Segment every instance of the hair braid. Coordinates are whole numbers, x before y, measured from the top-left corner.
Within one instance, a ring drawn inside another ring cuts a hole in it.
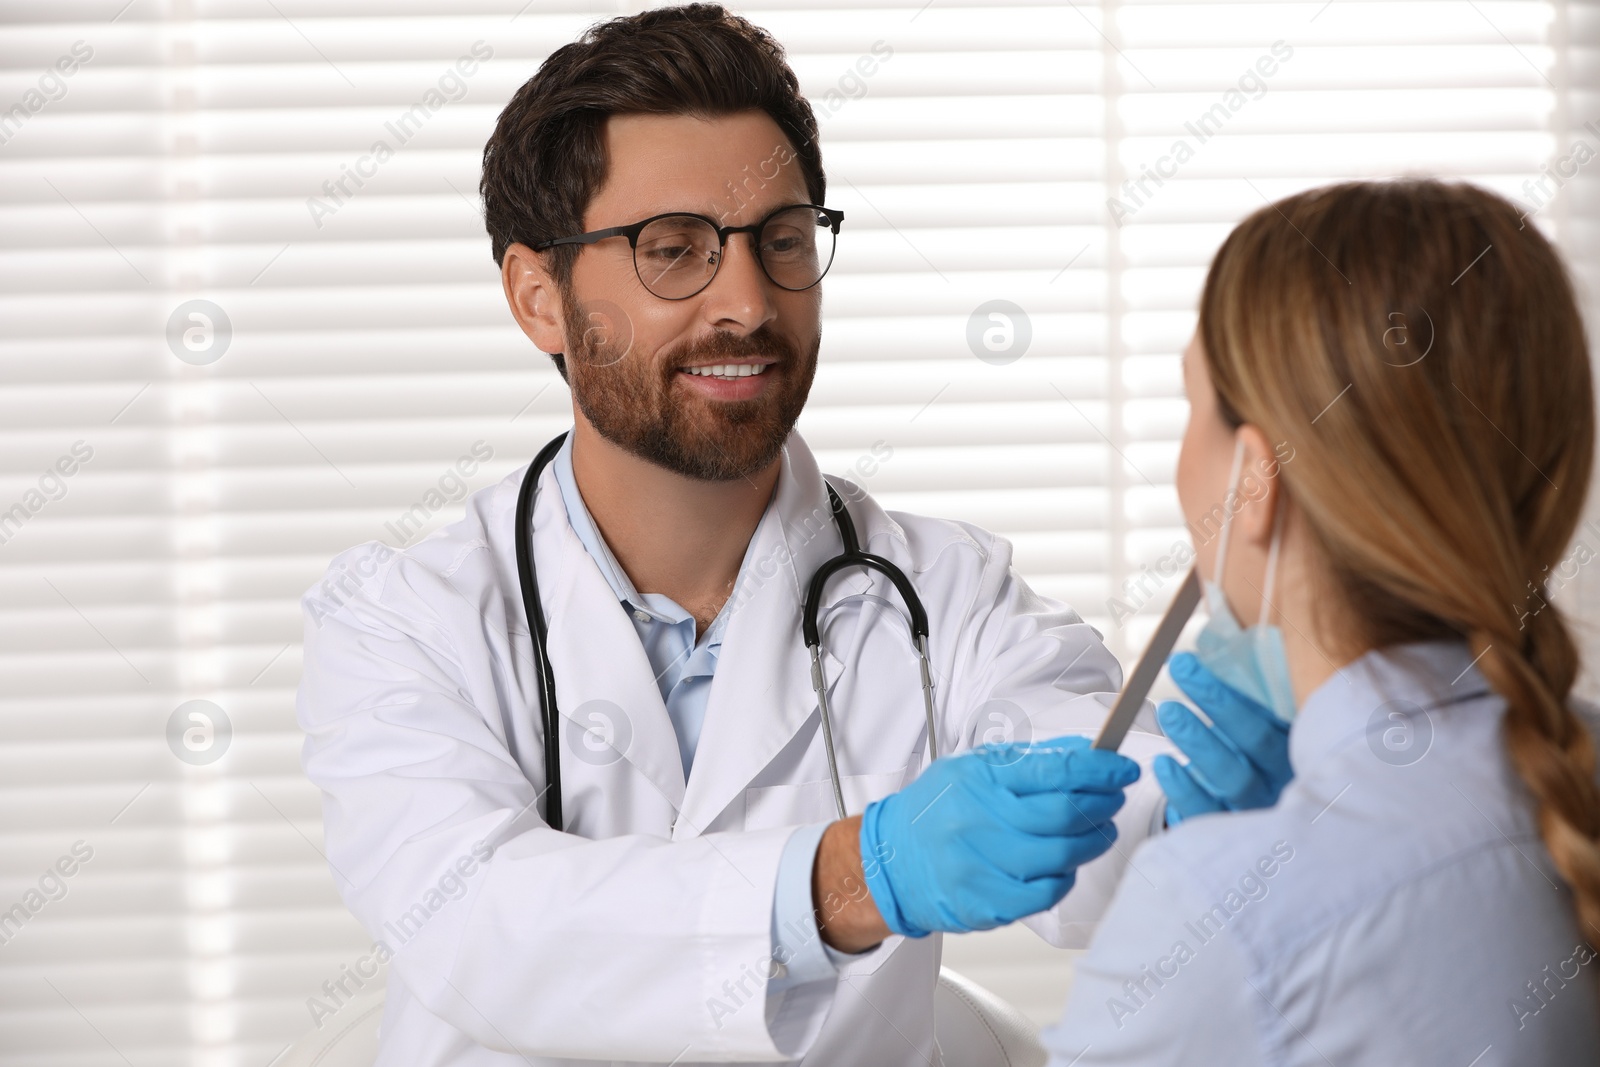
[[[1554,606],[1549,604],[1528,620],[1528,629],[1521,633],[1509,627],[1475,629],[1468,635],[1474,655],[1483,655],[1477,664],[1488,682],[1508,703],[1503,729],[1511,762],[1530,793],[1541,837],[1560,874],[1572,890],[1582,933],[1591,945],[1600,945],[1600,795],[1595,779],[1596,756],[1592,735],[1569,705],[1570,691],[1578,670],[1578,654],[1568,627]]]

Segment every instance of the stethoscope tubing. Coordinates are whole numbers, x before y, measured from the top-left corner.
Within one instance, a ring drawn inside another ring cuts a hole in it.
[[[825,482],[835,523],[840,532],[844,551],[821,564],[809,582],[802,614],[802,635],[811,658],[812,685],[817,697],[827,761],[839,818],[847,818],[833,735],[832,717],[822,665],[819,619],[822,591],[828,579],[846,567],[859,566],[882,573],[898,590],[908,610],[912,640],[918,655],[927,726],[927,737],[930,762],[938,758],[926,610],[908,576],[887,558],[860,550],[854,525],[843,500],[831,485]],[[545,822],[558,831],[563,829],[559,735],[560,721],[553,670],[547,650],[547,628],[539,597],[536,570],[532,557],[532,515],[535,492],[541,473],[557,453],[567,436],[565,431],[546,444],[531,463],[520,487],[515,517],[516,527],[515,545],[520,587],[530,634],[544,736]]]
[[[802,615],[802,634],[812,660],[812,682],[817,698],[837,813],[840,820],[847,817],[833,739],[831,713],[821,661],[819,618],[822,593],[828,579],[845,568],[857,566],[877,571],[889,579],[900,593],[909,613],[912,639],[918,654],[927,723],[927,736],[930,762],[938,757],[931,674],[928,653],[928,621],[925,608],[909,579],[900,568],[885,557],[861,551],[853,522],[843,500],[831,485],[825,482],[832,512],[843,540],[843,551],[820,565],[809,583]]]
[[[564,431],[546,444],[533,461],[519,491],[516,513],[516,553],[520,586],[528,622],[542,718],[544,739],[543,754],[546,786],[545,822],[558,831],[563,829],[559,735],[560,722],[553,671],[548,658],[546,625],[539,597],[536,570],[532,558],[532,511],[536,487],[540,474],[559,450],[567,435]]]

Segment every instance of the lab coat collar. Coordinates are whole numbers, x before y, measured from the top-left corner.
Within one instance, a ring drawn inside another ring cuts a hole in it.
[[[721,649],[689,783],[685,783],[676,735],[635,629],[612,589],[570,525],[552,467],[542,472],[534,513],[534,556],[548,621],[548,645],[555,670],[559,713],[578,734],[591,726],[594,713],[621,717],[615,736],[623,756],[679,813],[675,836],[695,836],[706,829],[817,712],[810,677],[810,659],[800,631],[804,589],[816,567],[842,549],[816,459],[796,431],[785,442],[775,493],[757,526],[734,592],[726,606]],[[824,678],[831,691],[845,667],[824,645]],[[868,537],[867,507],[851,504],[864,547]],[[824,613],[846,586],[835,580],[823,600]],[[568,767],[575,747],[561,737],[563,765]]]
[[[627,611],[572,528],[552,465],[541,472],[534,509],[533,553],[547,625],[547,645],[555,676],[559,714],[566,721],[560,738],[544,737],[544,745],[560,745],[565,799],[571,804],[575,774],[570,769],[578,759],[607,765],[622,757],[675,809],[681,806],[685,786],[677,739],[646,654]],[[619,755],[596,751],[597,746],[583,737],[588,729],[608,735]]]
[[[569,430],[549,466],[554,470],[569,524],[620,601],[637,608],[644,607],[644,598],[635,588],[596,526],[577,487],[572,464],[574,433]]]
[[[811,677],[811,661],[800,630],[804,595],[813,572],[843,548],[834,523],[822,474],[812,453],[796,431],[786,441],[774,496],[757,527],[737,586],[724,611],[727,617],[717,669],[677,831],[679,836],[697,835],[712,824],[762,770],[811,721],[820,722]],[[830,694],[844,672],[845,665],[823,642],[823,675]],[[822,600],[822,616],[847,588],[844,580],[834,580]],[[858,504],[852,510],[863,545],[868,535],[865,508]]]
[[[1429,713],[1437,724],[1437,709],[1483,695],[1490,689],[1467,645],[1459,640],[1410,643],[1372,650],[1340,668],[1308,696],[1293,721],[1290,734],[1290,758],[1298,776],[1328,756],[1367,735],[1369,730],[1381,731],[1396,726],[1389,712],[1414,713],[1418,707]]]

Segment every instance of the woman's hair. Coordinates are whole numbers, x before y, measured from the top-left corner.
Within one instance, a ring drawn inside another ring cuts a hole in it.
[[[1340,593],[1335,608],[1364,648],[1448,637],[1464,638],[1488,682],[1508,703],[1503,730],[1512,764],[1531,795],[1543,841],[1571,890],[1584,937],[1600,945],[1600,800],[1591,735],[1568,705],[1580,655],[1559,610],[1546,599],[1546,578],[1575,532],[1589,483],[1595,439],[1594,398],[1583,326],[1567,274],[1551,245],[1507,200],[1470,184],[1417,180],[1345,183],[1297,194],[1255,212],[1229,235],[1210,267],[1201,301],[1198,332],[1224,418],[1235,426],[1247,422],[1296,449],[1280,483],[1310,537],[1313,562]]]

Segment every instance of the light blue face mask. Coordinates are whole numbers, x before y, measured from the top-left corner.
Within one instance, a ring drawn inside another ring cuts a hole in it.
[[[1281,628],[1268,622],[1281,540],[1281,524],[1275,519],[1267,563],[1259,621],[1249,628],[1241,627],[1227,600],[1222,584],[1230,527],[1235,508],[1244,454],[1244,443],[1241,437],[1237,443],[1212,578],[1202,583],[1210,617],[1198,637],[1195,655],[1218,680],[1267,708],[1286,722],[1292,720],[1296,711]]]

